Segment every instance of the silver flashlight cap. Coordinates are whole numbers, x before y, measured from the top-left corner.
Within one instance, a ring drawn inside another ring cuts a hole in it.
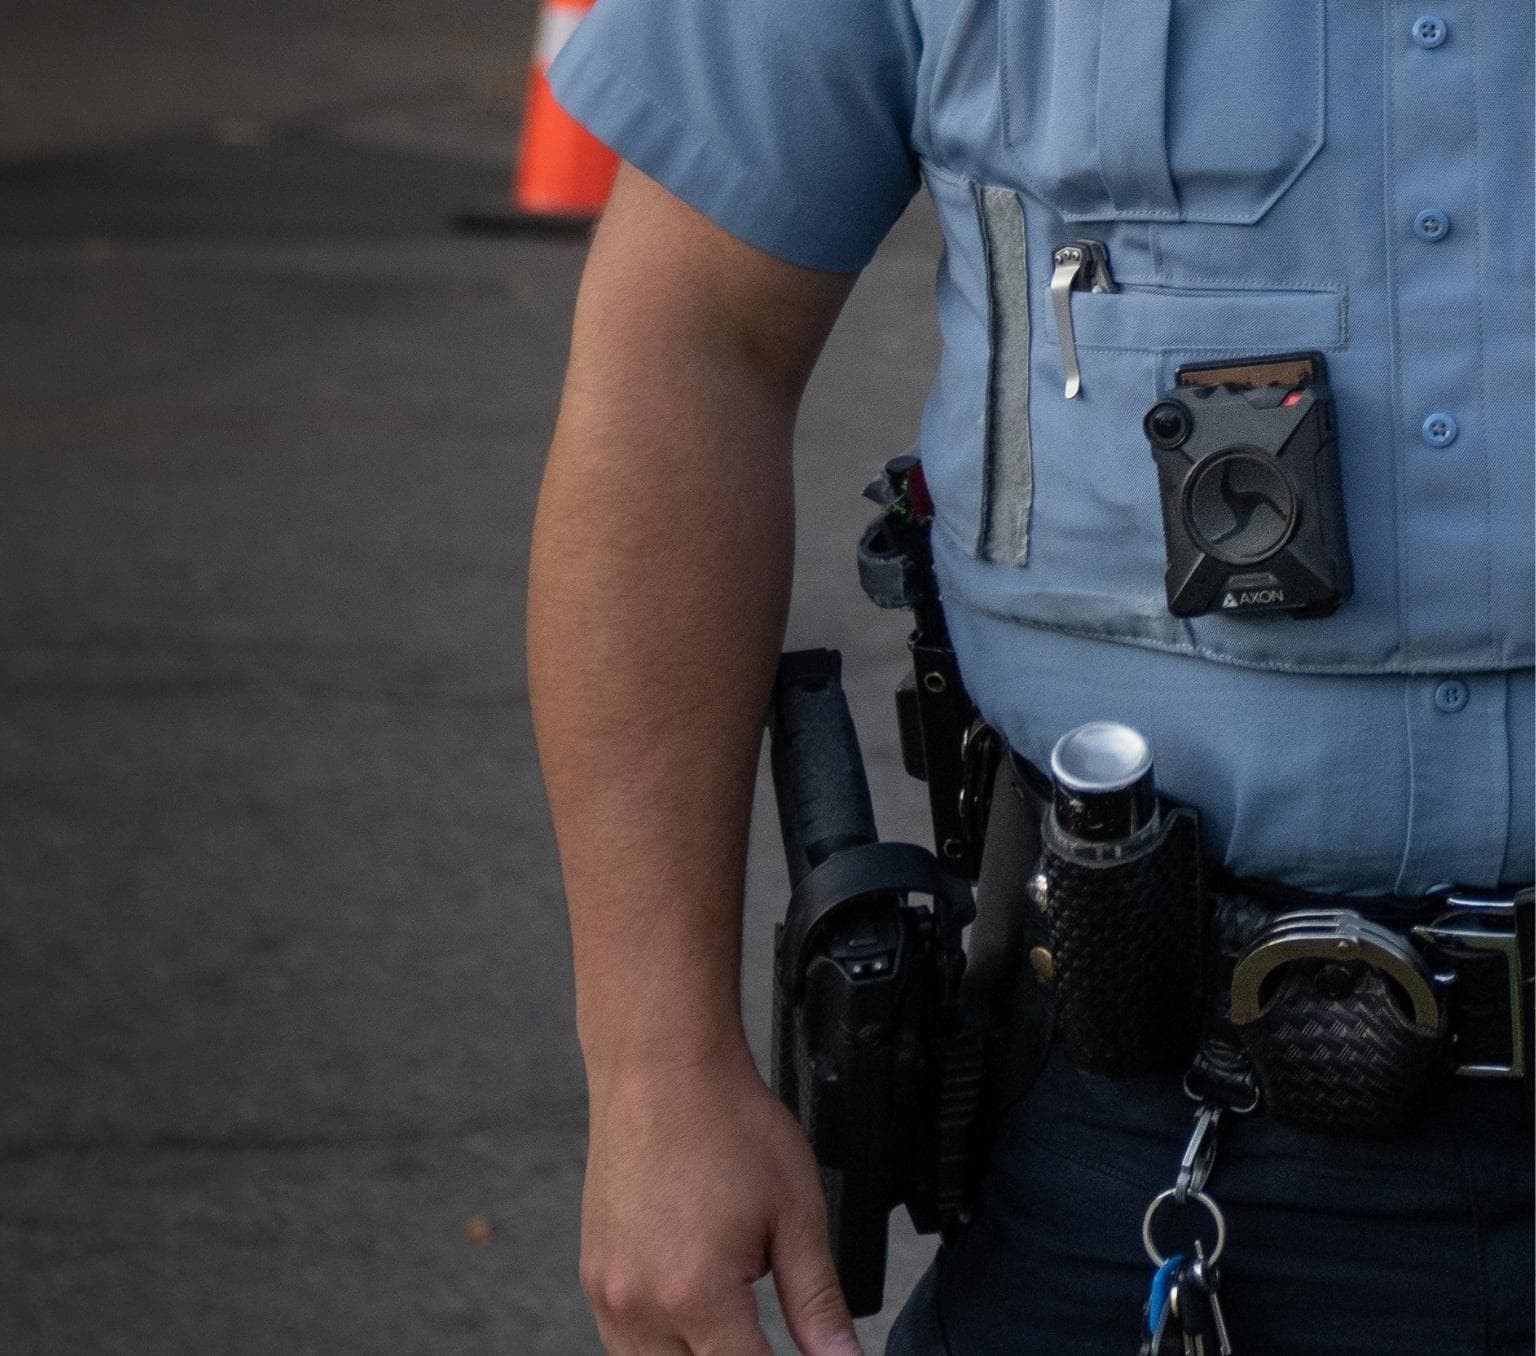
[[[1049,759],[1053,786],[1052,809],[1057,826],[1070,837],[1101,844],[1131,839],[1150,823],[1156,812],[1151,743],[1138,730],[1114,721],[1095,721],[1077,727],[1058,740]]]
[[[1050,761],[1052,778],[1059,784],[1083,794],[1105,794],[1123,790],[1137,782],[1152,769],[1152,749],[1146,738],[1132,727],[1113,721],[1093,721],[1080,726],[1060,738],[1053,749]]]

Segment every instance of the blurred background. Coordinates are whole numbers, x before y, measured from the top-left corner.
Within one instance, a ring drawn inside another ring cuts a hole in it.
[[[31,1353],[587,1353],[599,1350],[575,1276],[585,1120],[561,893],[529,728],[521,645],[525,559],[534,495],[555,412],[583,238],[458,234],[455,212],[505,192],[536,19],[532,0],[220,0],[0,0],[0,1300],[0,1352]],[[800,548],[791,642],[841,647],[886,836],[927,839],[922,789],[901,775],[889,695],[905,665],[903,617],[879,614],[859,594],[851,551],[868,511],[858,492],[883,459],[908,447],[936,352],[929,289],[938,243],[921,205],[901,223],[859,285],[806,400],[799,434]],[[766,1061],[769,940],[787,891],[770,796],[759,795],[748,906],[746,984],[753,1041]],[[932,1247],[896,1222],[887,1314],[862,1326],[873,1350]]]

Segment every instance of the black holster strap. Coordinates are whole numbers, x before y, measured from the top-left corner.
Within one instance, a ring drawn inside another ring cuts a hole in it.
[[[798,977],[804,974],[808,947],[816,929],[846,905],[882,895],[899,896],[916,893],[932,896],[941,929],[952,929],[958,945],[959,931],[975,917],[975,906],[968,883],[941,869],[931,852],[910,843],[878,842],[840,849],[806,874],[792,892],[779,942],[779,973]]]

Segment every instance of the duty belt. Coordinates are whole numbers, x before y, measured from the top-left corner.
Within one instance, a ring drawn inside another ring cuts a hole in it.
[[[1242,1109],[1260,1103],[1279,1120],[1323,1133],[1387,1134],[1411,1118],[1416,1102],[1443,1073],[1469,1078],[1517,1080],[1527,1076],[1533,1063],[1532,892],[1530,887],[1488,892],[1450,888],[1421,898],[1318,895],[1271,882],[1237,878],[1206,860],[1195,887],[1198,923],[1187,943],[1195,953],[1177,964],[1200,1007],[1202,1034],[1185,1082],[1192,1096]],[[1037,896],[1030,916],[1049,919],[1056,950],[1033,946],[1028,957],[1037,974],[1071,1008],[1067,1034],[1083,1029],[1084,993],[1064,991],[1063,942],[1098,936],[1093,946],[1119,946],[1140,927],[1143,964],[1169,965],[1170,952],[1149,945],[1148,919],[1118,914],[1109,933],[1063,935],[1064,902],[1059,893],[1049,904]],[[1028,806],[1023,820],[1039,824],[1049,784],[1033,766],[1014,753],[998,770]],[[1107,1004],[1103,1032],[1126,1030],[1122,984],[1089,986],[1085,1005]],[[992,828],[1034,834],[1006,814],[993,817]],[[1177,1022],[1159,1040],[1177,1046]]]
[[[1530,1071],[1532,1002],[1532,890],[1491,893],[1454,890],[1418,899],[1315,897],[1260,882],[1217,880],[1213,890],[1213,972],[1211,1022],[1190,1078],[1225,1085],[1229,1102],[1247,1063],[1271,1112],[1290,1123],[1327,1132],[1382,1134],[1408,1118],[1418,1094],[1442,1071],[1469,1078],[1520,1079]]]
[[[1453,891],[1405,906],[1394,899],[1389,914],[1402,922],[1415,913],[1425,921],[1409,923],[1403,932],[1370,916],[1369,907],[1304,906],[1277,913],[1253,939],[1232,968],[1229,1016],[1234,1025],[1245,1026],[1261,1019],[1266,986],[1285,966],[1308,959],[1323,963],[1315,978],[1325,987],[1347,983],[1347,977],[1327,968],[1362,963],[1381,971],[1408,1006],[1415,1029],[1429,1037],[1449,1036],[1452,1071],[1467,1077],[1519,1078],[1527,1072],[1530,1015],[1532,891],[1500,894]]]

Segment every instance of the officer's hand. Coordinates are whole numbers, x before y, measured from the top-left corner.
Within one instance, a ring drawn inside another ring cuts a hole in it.
[[[591,1131],[583,1204],[581,1277],[607,1351],[617,1356],[772,1356],[760,1324],[751,1284],[771,1269],[790,1331],[805,1356],[859,1356],[860,1350],[830,1255],[824,1202],[812,1154],[793,1117],[765,1086],[743,1046],[706,1063],[677,1067],[654,1065],[592,1080]]]

